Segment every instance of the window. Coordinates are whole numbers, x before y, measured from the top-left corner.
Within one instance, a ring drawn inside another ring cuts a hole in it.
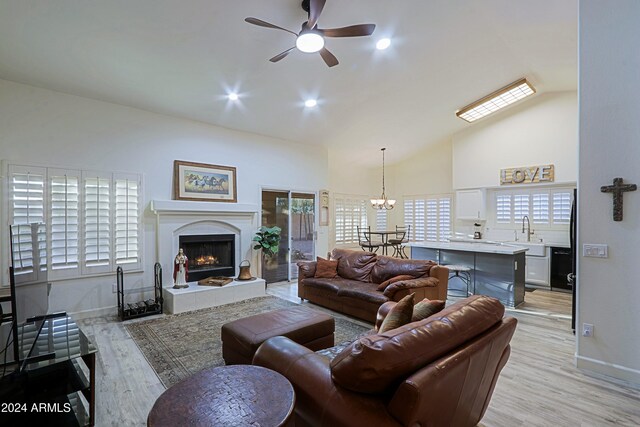
[[[572,193],[572,189],[562,188],[539,188],[527,190],[521,188],[516,190],[499,190],[495,192],[495,207],[496,223],[516,225],[521,223],[524,216],[528,216],[533,224],[553,226],[563,224],[568,224],[570,219]]]
[[[139,175],[106,173],[50,168],[38,168],[9,165],[9,180],[11,184],[9,222],[27,230],[34,223],[44,223],[38,241],[42,265],[50,269],[48,278],[55,279],[84,275],[113,272],[117,263],[128,270],[141,268],[140,234],[141,180]],[[29,268],[31,244],[26,238],[13,249],[21,259],[14,263],[17,273],[19,268]]]
[[[387,225],[388,211],[385,209],[379,209],[381,210],[376,210],[376,230],[381,231],[386,231],[387,229]]]
[[[447,241],[451,235],[451,196],[437,197],[425,196],[424,198],[410,199],[405,199],[404,204],[404,219],[405,225],[411,225],[412,232],[410,237],[412,241]]]
[[[335,202],[335,235],[336,244],[350,244],[359,242],[357,228],[363,228],[368,226],[366,207],[367,209],[367,201],[363,199],[350,198],[346,197],[336,197]]]

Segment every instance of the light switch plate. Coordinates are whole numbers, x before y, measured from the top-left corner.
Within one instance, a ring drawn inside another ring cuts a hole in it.
[[[583,256],[585,257],[608,258],[608,245],[604,244],[583,244]]]

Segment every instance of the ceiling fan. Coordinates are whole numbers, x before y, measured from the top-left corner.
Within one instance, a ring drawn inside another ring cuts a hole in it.
[[[313,53],[318,52],[328,67],[333,67],[339,63],[336,57],[328,50],[324,47],[325,37],[348,37],[369,36],[375,31],[375,24],[361,24],[338,28],[326,29],[321,29],[317,27],[317,23],[327,0],[302,0],[302,7],[308,14],[308,20],[302,24],[301,32],[297,33],[256,18],[249,17],[244,20],[248,23],[263,27],[283,30],[296,36],[296,45],[271,58],[270,61],[275,63],[281,60],[289,54],[295,48],[306,53]]]

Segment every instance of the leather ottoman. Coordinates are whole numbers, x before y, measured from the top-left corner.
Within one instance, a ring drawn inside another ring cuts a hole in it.
[[[275,336],[284,336],[314,351],[334,346],[335,321],[333,317],[320,312],[302,307],[282,309],[243,318],[224,324],[221,329],[222,351],[226,365],[235,364],[251,364],[254,355],[259,346],[268,339]]]

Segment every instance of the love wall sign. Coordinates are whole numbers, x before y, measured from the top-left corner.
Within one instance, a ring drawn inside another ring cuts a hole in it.
[[[546,183],[554,181],[554,165],[541,165],[539,166],[520,167],[501,169],[500,174],[500,185],[521,184]]]

